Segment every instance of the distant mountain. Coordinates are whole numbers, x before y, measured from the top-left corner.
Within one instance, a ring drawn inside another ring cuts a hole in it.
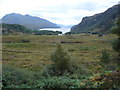
[[[120,4],[119,4],[117,5],[116,5],[110,8],[104,12],[99,14],[96,14],[92,16],[88,17],[84,17],[81,22],[80,24],[79,22],[79,24],[72,27],[71,29],[71,33],[75,33],[90,32],[97,32],[105,34],[110,32],[110,29],[115,26],[115,23],[117,19],[119,14],[118,13],[119,10],[120,12],[120,8],[117,7],[120,7]]]
[[[24,15],[13,13],[5,15],[2,19],[2,22],[8,24],[18,24],[23,25],[30,29],[34,29],[49,28],[57,28],[59,27],[55,24],[49,21],[38,17],[34,17],[29,15]]]

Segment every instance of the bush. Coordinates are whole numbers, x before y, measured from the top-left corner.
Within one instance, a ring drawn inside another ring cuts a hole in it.
[[[73,62],[69,62],[69,67],[66,71],[62,72],[62,75],[61,73],[55,66],[55,64],[47,65],[41,72],[42,76],[47,77],[45,78],[56,76],[64,76],[68,77],[72,79],[82,79],[87,77],[91,75],[91,73],[86,67],[82,65],[78,65],[77,63]]]
[[[80,79],[87,75],[87,76],[91,74],[90,73],[88,69],[84,66],[83,65],[79,65],[72,60],[71,61],[69,56],[66,52],[65,53],[61,47],[61,45],[58,45],[56,51],[52,54],[51,59],[54,63],[46,66],[42,71],[42,75],[46,77],[59,76],[64,76],[62,75],[66,76],[66,74],[70,75],[74,77],[75,74],[77,77],[77,78],[81,78]]]
[[[70,74],[78,74],[80,78],[82,75],[90,75],[90,71],[87,69],[89,68],[87,68],[83,65],[81,63],[81,65],[76,62],[72,61],[70,61],[70,63],[69,70]]]
[[[61,74],[65,72],[67,69],[68,71],[69,65],[69,61],[70,59],[68,54],[67,53],[66,51],[65,53],[61,46],[62,45],[58,44],[57,47],[56,51],[51,55],[51,59],[54,63],[55,67],[60,73]]]
[[[108,71],[112,71],[116,70],[116,65],[111,64],[107,64],[109,65],[106,65],[104,69]]]
[[[115,51],[119,52],[120,50],[120,39],[115,39],[112,43],[112,47]]]
[[[60,75],[60,73],[56,68],[54,64],[50,64],[52,65],[47,65],[46,68],[45,66],[41,72],[42,76],[46,77],[46,78],[54,76],[56,76]]]
[[[112,45],[114,50],[117,51],[118,55],[117,57],[118,59],[118,65],[120,65],[120,14],[117,21],[117,26],[113,31],[113,33],[117,35],[119,37],[114,41],[113,45]]]
[[[42,77],[40,74],[40,73],[27,70],[18,68],[17,67],[5,66],[4,64],[2,71],[2,80],[3,88],[21,88],[32,87],[38,83],[36,82],[39,78],[40,81]]]
[[[109,53],[106,49],[102,51],[101,63],[102,62],[103,64],[107,64],[111,62],[110,61]]]
[[[75,79],[71,79],[67,77],[61,76],[59,77],[54,77],[45,79],[41,82],[38,82],[40,83],[36,85],[35,88],[39,88],[50,89],[59,89],[62,88],[60,89],[67,88],[65,89],[74,88],[80,88],[80,84],[81,80]]]
[[[72,78],[75,77],[75,73],[74,75],[65,76],[67,75],[62,76],[58,76],[48,77],[47,78],[42,76],[39,72],[35,72],[27,70],[14,67],[6,66],[8,67],[3,66],[3,73],[2,77],[3,76],[2,80],[3,88],[23,88],[21,89],[26,88],[36,88],[47,89],[68,88],[81,88],[81,83],[84,79],[85,81],[85,78],[77,79],[79,78]]]
[[[120,37],[116,39],[112,42],[112,46],[113,50],[115,50],[117,53],[117,62],[119,66],[120,64]]]

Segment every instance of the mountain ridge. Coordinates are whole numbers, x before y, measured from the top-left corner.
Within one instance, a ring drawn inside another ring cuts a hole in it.
[[[75,25],[72,27],[70,32],[72,33],[76,33],[89,32],[91,31],[92,32],[107,33],[109,33],[111,28],[115,26],[115,21],[117,20],[118,14],[118,6],[120,6],[119,4],[115,5],[112,7],[108,9],[104,12],[98,14],[92,15],[94,16],[84,17],[81,22],[77,25]]]
[[[56,24],[49,21],[45,19],[34,16],[28,15],[29,14],[23,15],[15,13],[9,13],[11,14],[7,14],[1,19],[3,23],[10,24],[18,24],[23,25],[30,29],[34,29],[49,28],[58,28],[60,27]]]

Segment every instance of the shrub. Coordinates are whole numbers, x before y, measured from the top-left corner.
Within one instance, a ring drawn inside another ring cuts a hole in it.
[[[58,76],[60,74],[58,70],[56,68],[54,64],[49,64],[51,65],[47,65],[46,68],[45,66],[41,72],[42,76],[46,77],[47,78],[53,76]]]
[[[66,52],[65,53],[61,47],[61,45],[58,45],[56,51],[52,54],[51,59],[54,63],[46,66],[42,71],[43,72],[41,72],[43,76],[47,77],[58,76],[63,75],[61,76],[65,75],[66,77],[66,74],[71,75],[71,78],[73,75],[73,78],[76,74],[77,78],[81,78],[80,79],[85,77],[86,76],[90,75],[91,74],[88,69],[84,66],[83,65],[79,65],[72,60],[71,61],[69,56]]]
[[[54,63],[55,67],[60,73],[61,74],[65,72],[67,69],[68,71],[69,65],[69,61],[70,59],[68,53],[67,55],[67,51],[66,53],[62,48],[60,44],[58,44],[57,47],[56,51],[51,55],[51,59]]]
[[[78,63],[71,60],[70,62],[69,71],[71,74],[77,74],[81,77],[83,75],[89,75],[90,73],[91,72],[87,69],[89,68],[87,68],[83,65],[82,64],[78,64]]]
[[[115,39],[112,43],[112,47],[115,51],[119,52],[120,50],[120,39]]]
[[[106,64],[110,63],[110,60],[109,53],[105,48],[102,52],[102,55],[101,60],[102,64]]]
[[[117,57],[118,59],[118,65],[120,65],[120,14],[117,21],[117,26],[113,31],[113,33],[117,35],[118,36],[117,40],[114,41],[113,45],[112,45],[114,50],[117,51],[118,55]]]
[[[117,64],[120,65],[120,37],[116,39],[115,39],[112,44],[112,48],[117,52],[117,58],[116,56],[117,60]]]
[[[106,65],[104,69],[108,71],[112,71],[116,70],[116,65],[111,64],[107,64],[109,65]]]
[[[23,88],[21,89],[26,88],[36,88],[47,89],[68,88],[81,88],[81,83],[84,79],[85,81],[85,78],[77,79],[79,78],[72,78],[76,76],[74,75],[76,74],[67,76],[65,75],[61,76],[57,76],[47,77],[47,78],[42,76],[39,72],[31,71],[27,70],[14,67],[6,66],[8,67],[3,66],[3,70],[2,74],[3,72],[2,76],[3,76],[2,80],[3,88]],[[50,66],[51,68],[51,65]],[[54,68],[54,65],[53,66]]]
[[[44,79],[43,81],[38,83],[35,87],[35,88],[39,88],[50,89],[59,89],[62,88],[60,89],[67,88],[65,89],[74,88],[80,88],[80,84],[81,80],[75,79],[71,79],[68,77],[61,76],[59,77],[55,77]]]
[[[36,82],[39,78],[40,81],[42,77],[38,72],[28,71],[30,70],[21,69],[16,67],[6,66],[4,64],[2,71],[2,80],[3,88],[21,88],[32,87],[38,83]]]

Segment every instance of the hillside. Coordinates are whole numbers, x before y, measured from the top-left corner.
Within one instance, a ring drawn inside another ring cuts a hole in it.
[[[38,17],[34,17],[29,15],[24,15],[13,13],[5,15],[2,19],[2,22],[8,24],[18,24],[23,25],[30,29],[34,29],[49,28],[57,28],[59,27],[55,24],[49,21]]]
[[[104,12],[99,14],[96,14],[92,16],[88,17],[84,17],[81,22],[77,25],[73,26],[71,29],[71,33],[75,33],[90,32],[99,32],[104,34],[109,33],[111,28],[115,26],[115,21],[117,20],[118,14],[118,6],[120,6],[120,4],[118,5],[116,5],[110,8]]]
[[[10,35],[10,34],[14,35],[18,34],[16,35],[25,34],[29,34],[42,35],[55,35],[62,34],[62,32],[58,31],[49,31],[45,30],[43,31],[37,30],[33,30],[25,27],[25,26],[17,24],[4,24],[3,22],[2,27],[2,34],[5,35]]]

